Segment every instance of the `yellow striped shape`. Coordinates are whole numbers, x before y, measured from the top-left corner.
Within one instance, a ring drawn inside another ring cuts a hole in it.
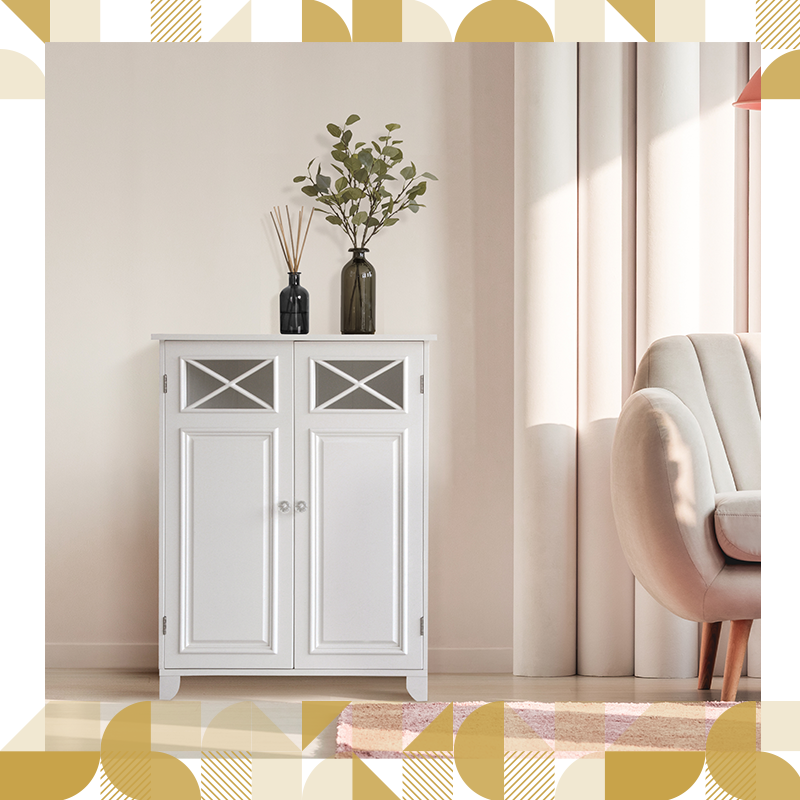
[[[452,752],[431,752],[418,753],[418,757],[404,758],[403,765],[403,800],[452,800],[454,793],[454,761]]]
[[[737,800],[732,795],[724,791],[716,782],[706,767],[705,794],[706,800]]]
[[[201,32],[201,0],[151,0],[151,42],[195,42],[200,40]]]
[[[203,750],[201,760],[201,800],[253,800],[253,767],[251,753],[242,751],[217,751]]]
[[[541,752],[505,752],[504,757],[504,800],[554,800],[556,787],[555,776],[555,757],[553,753]]]
[[[766,48],[795,49],[800,45],[800,4],[795,0],[757,0],[756,23],[757,40]]]
[[[713,777],[716,784],[732,794],[739,800],[762,800],[758,797],[757,786],[757,752],[734,751],[729,752],[719,751],[707,752],[707,766]]]
[[[100,794],[101,800],[128,800],[128,796],[117,789],[108,778],[101,766],[101,781]]]
[[[117,775],[119,779],[124,779],[125,787],[132,791],[137,800],[150,800],[151,794],[151,764],[149,755],[138,752],[132,753],[104,753],[101,763],[101,800],[127,800],[131,796],[119,790],[115,784],[111,782],[106,773],[106,766]]]

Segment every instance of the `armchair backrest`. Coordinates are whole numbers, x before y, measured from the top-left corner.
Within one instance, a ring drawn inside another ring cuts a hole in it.
[[[715,492],[761,489],[761,430],[760,407],[761,337],[758,333],[747,334],[697,334],[665,337],[653,343],[644,355],[637,371],[632,392],[645,388],[662,388],[671,391],[690,409],[699,424],[707,446]]]

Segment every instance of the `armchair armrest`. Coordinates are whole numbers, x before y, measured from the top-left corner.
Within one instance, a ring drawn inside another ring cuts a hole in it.
[[[704,621],[706,592],[726,564],[714,532],[715,492],[706,445],[698,422],[687,406],[670,391],[658,388],[647,388],[635,392],[624,405],[618,421],[612,452],[612,502],[621,544],[631,569],[648,592],[660,603],[679,616],[696,621]]]

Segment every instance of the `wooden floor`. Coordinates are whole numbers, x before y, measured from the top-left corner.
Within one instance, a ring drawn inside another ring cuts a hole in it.
[[[503,674],[434,674],[429,677],[429,701],[526,701],[639,702],[719,700],[722,678],[716,676],[709,691],[697,691],[697,679],[652,679],[629,677],[610,678],[579,676],[556,678],[529,678]],[[404,678],[378,677],[229,677],[183,677],[176,700],[212,700],[216,701],[271,700],[282,702],[299,702],[303,700],[345,700],[410,702]],[[53,670],[46,671],[45,695],[47,700],[82,700],[123,703],[158,699],[158,674],[104,670]],[[737,701],[761,700],[761,679],[742,677],[739,687]]]

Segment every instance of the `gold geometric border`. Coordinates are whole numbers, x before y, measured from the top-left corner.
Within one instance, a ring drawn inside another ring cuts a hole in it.
[[[800,797],[800,777],[783,758],[758,750],[759,703],[747,702],[731,706],[713,722],[703,750],[677,750],[627,749],[590,753],[571,764],[556,784],[554,752],[530,729],[528,738],[512,707],[502,703],[482,704],[470,712],[457,729],[454,753],[409,753],[402,766],[403,798],[410,800],[453,800],[456,777],[479,796],[501,800],[552,800],[558,790],[558,800],[591,796],[630,800],[648,796],[675,797],[689,790],[701,777],[712,800],[780,800]],[[218,712],[209,725],[201,729],[202,703],[139,702],[120,710],[110,721],[93,751],[0,751],[0,784],[15,797],[69,797],[89,785],[102,758],[100,781],[104,798],[213,797],[223,800],[252,800],[272,782],[286,788],[286,759],[303,759],[302,749],[269,718],[270,713],[300,734],[295,721],[287,720],[284,706],[241,702]],[[354,800],[398,797],[356,756],[325,769],[329,782],[335,774],[350,785]],[[769,703],[770,743],[785,749],[799,749],[800,703]],[[321,733],[320,727],[335,708],[311,706],[301,719],[311,726],[308,739]],[[173,753],[193,751],[202,758],[201,781]],[[56,719],[63,735],[70,704],[60,704]],[[300,795],[301,772],[294,771],[290,782],[296,784],[290,794]],[[82,719],[87,718],[87,704],[74,704]],[[606,704],[591,704],[602,717]],[[258,792],[254,780],[254,767],[259,766]],[[601,759],[604,769],[591,764],[592,759]],[[50,744],[57,746],[59,740],[49,737]],[[513,740],[515,750],[505,750]],[[396,718],[402,730],[402,714]]]

